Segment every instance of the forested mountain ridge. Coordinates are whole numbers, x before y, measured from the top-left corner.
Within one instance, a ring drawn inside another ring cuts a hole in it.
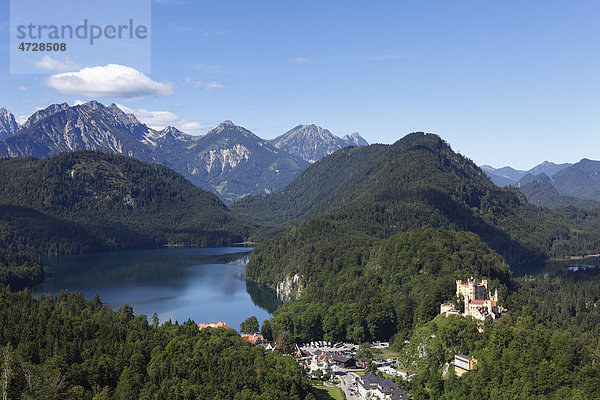
[[[277,224],[284,228],[304,220],[318,217],[337,226],[341,229],[375,238],[384,238],[396,233],[411,229],[431,227],[475,232],[493,249],[503,256],[514,267],[540,260],[553,253],[552,247],[557,242],[575,240],[575,235],[565,224],[556,221],[541,210],[528,204],[523,195],[513,188],[499,188],[471,161],[456,153],[435,134],[413,133],[393,144],[343,149],[312,165],[293,182],[278,193],[262,198],[250,198],[239,201],[231,208],[237,212],[265,223]],[[258,245],[255,255],[259,255],[262,247]]]
[[[14,250],[35,250],[44,253],[77,252],[170,244],[207,245],[226,245],[243,240],[249,231],[249,226],[231,213],[215,195],[197,188],[179,174],[162,165],[145,163],[129,157],[89,151],[67,152],[47,159],[0,159],[0,211],[4,217],[0,221],[0,246]]]
[[[528,201],[538,206],[550,208],[569,207],[574,207],[587,209],[600,208],[600,162],[587,159],[582,159],[581,161],[563,168],[551,175],[544,173],[537,174],[529,173],[520,178],[516,185],[527,197]]]
[[[588,200],[596,200],[600,201],[600,161],[589,160],[585,158],[571,166],[558,172],[551,177],[552,184],[555,186],[559,194],[567,196],[573,196]]]

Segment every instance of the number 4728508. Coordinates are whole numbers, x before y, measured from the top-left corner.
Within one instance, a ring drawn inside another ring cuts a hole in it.
[[[18,48],[19,50],[24,51],[42,52],[47,51],[66,51],[66,43],[28,43],[22,42]]]

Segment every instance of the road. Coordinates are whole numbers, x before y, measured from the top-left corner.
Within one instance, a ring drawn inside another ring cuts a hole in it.
[[[354,385],[354,381],[359,376],[351,372],[338,371],[336,374],[343,382],[341,388],[345,395],[347,400],[361,400],[356,391],[356,386]],[[349,387],[355,390],[351,391],[347,389]]]

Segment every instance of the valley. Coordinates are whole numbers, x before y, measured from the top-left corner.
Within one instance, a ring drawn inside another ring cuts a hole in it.
[[[19,156],[0,160],[0,240],[4,259],[0,273],[3,301],[35,307],[84,307],[89,315],[125,319],[129,329],[149,339],[166,331],[177,332],[172,340],[186,340],[198,322],[214,323],[221,320],[235,328],[251,315],[257,318],[264,341],[293,345],[316,341],[362,343],[385,341],[398,360],[387,362],[387,370],[408,378],[397,382],[414,398],[453,398],[457,393],[476,392],[490,373],[497,377],[495,385],[486,387],[485,398],[525,398],[560,393],[577,394],[599,384],[594,378],[597,355],[592,350],[598,315],[596,284],[600,281],[596,269],[544,265],[545,261],[599,253],[600,216],[593,195],[576,198],[572,177],[594,169],[595,163],[584,162],[564,167],[546,163],[539,169],[553,176],[522,174],[516,186],[498,187],[483,170],[436,135],[416,131],[389,145],[368,145],[357,136],[341,139],[314,125],[300,125],[270,143],[227,120],[202,137],[192,137],[174,129],[153,131],[116,107],[93,102],[74,107],[57,104],[39,112],[15,132],[5,130],[4,151]],[[509,312],[496,320],[477,323],[462,314],[439,316],[441,303],[461,304],[455,293],[455,280],[484,279]],[[538,362],[517,353],[511,345],[499,346],[498,340],[523,341],[546,360],[555,375],[566,361],[571,366],[562,376],[574,383],[542,385],[542,377],[528,372],[524,385],[506,385],[511,370],[498,369],[497,357],[511,359],[523,372],[538,368]],[[158,391],[153,363],[168,363],[174,358],[142,351],[136,384],[120,382],[135,365],[112,353],[120,363],[112,373],[122,377],[100,380],[110,393]],[[456,354],[473,354],[480,366],[459,379],[447,374]],[[51,368],[45,342],[28,341],[39,360],[31,369]],[[253,243],[249,259],[241,265],[231,253],[247,250],[224,247],[242,243]],[[52,125],[73,121],[78,128],[59,136]],[[73,359],[66,344],[60,344],[63,357],[83,366],[90,358]],[[6,303],[0,316],[9,325],[15,311]],[[577,356],[549,351],[559,345],[576,349]],[[193,154],[181,175],[173,163]],[[96,383],[82,380],[83,393],[89,398]],[[356,355],[373,372],[372,360],[359,351]],[[311,392],[305,381],[293,383],[299,392]],[[548,303],[545,292],[562,298],[559,304]],[[593,179],[579,180],[591,188],[585,193],[595,193]],[[22,363],[31,355],[9,353]],[[78,390],[73,379],[67,390]],[[29,286],[32,295],[17,290]],[[119,337],[124,349],[131,347]],[[12,119],[4,113],[9,128]]]

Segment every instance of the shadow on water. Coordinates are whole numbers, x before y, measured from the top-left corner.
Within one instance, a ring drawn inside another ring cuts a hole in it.
[[[246,290],[249,295],[254,303],[260,307],[266,310],[271,314],[278,308],[283,304],[278,300],[276,291],[268,286],[260,285],[254,282],[250,281],[246,281]]]
[[[84,285],[100,285],[104,283],[115,282],[124,283],[157,282],[173,284],[182,284],[182,280],[176,278],[186,278],[188,266],[207,264],[234,264],[237,260],[245,258],[244,253],[252,250],[229,248],[217,249],[226,254],[214,254],[213,249],[203,248],[168,248],[164,249],[124,251],[75,255],[45,256],[42,261],[46,273],[50,279],[34,288],[35,292],[51,292],[56,289],[54,284],[65,287]],[[61,277],[55,280],[51,277]]]

